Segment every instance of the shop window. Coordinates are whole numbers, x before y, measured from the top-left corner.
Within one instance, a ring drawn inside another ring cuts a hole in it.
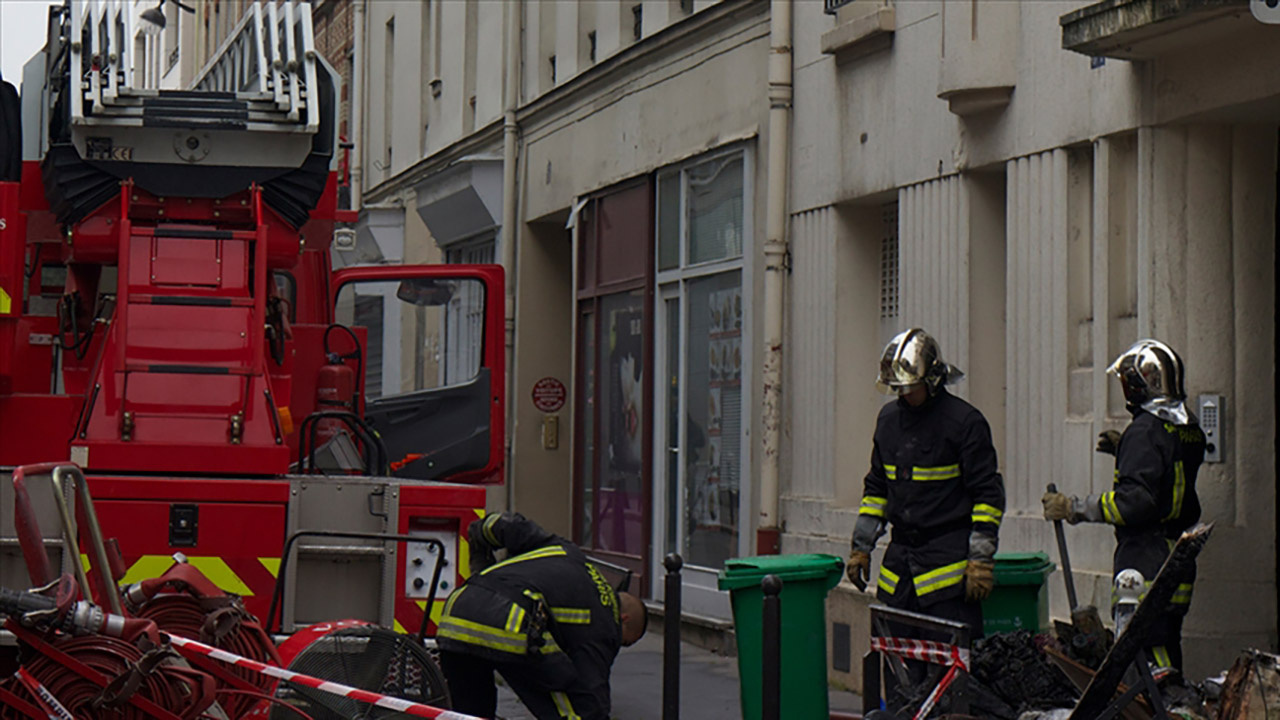
[[[659,290],[663,304],[659,317],[659,347],[655,355],[663,361],[662,430],[666,454],[656,465],[661,475],[665,550],[680,552],[690,566],[718,570],[726,560],[737,555],[744,525],[741,509],[746,488],[745,424],[749,418],[747,370],[749,365],[747,297],[744,293],[743,247],[747,229],[746,154],[735,150],[659,174],[657,207]]]

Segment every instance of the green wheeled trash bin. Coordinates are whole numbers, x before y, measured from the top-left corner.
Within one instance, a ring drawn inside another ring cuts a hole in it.
[[[995,586],[991,594],[983,603],[984,631],[986,635],[1024,630],[1034,633],[1049,629],[1046,579],[1056,567],[1045,552],[1023,552],[1019,553],[999,553],[995,555]]]
[[[761,580],[771,573],[782,579],[781,604],[781,714],[789,720],[829,720],[825,612],[825,599],[829,590],[838,584],[843,572],[843,560],[823,553],[748,557],[728,560],[718,577],[720,590],[730,590],[737,639],[742,715],[743,720],[760,720],[762,714],[763,596]]]

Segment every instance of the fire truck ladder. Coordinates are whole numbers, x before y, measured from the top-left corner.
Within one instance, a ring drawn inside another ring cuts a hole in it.
[[[135,25],[131,0],[91,0],[71,4],[71,36],[81,41],[71,43],[71,67],[82,67],[80,92],[71,93],[71,119],[72,125],[150,127],[191,127],[313,134],[320,129],[320,110],[308,92],[317,85],[318,77],[310,4],[252,4],[228,38],[200,72],[188,90],[163,90],[141,70],[142,57],[132,49],[143,36]]]
[[[186,89],[161,89],[154,56],[159,52],[173,55],[144,30],[145,21],[136,20],[133,0],[74,0],[47,45],[50,94],[45,98],[54,124],[45,158],[49,200],[62,223],[74,223],[113,196],[119,180],[131,179],[140,187],[159,196],[221,198],[258,184],[263,185],[265,202],[296,227],[302,226],[320,196],[336,158],[336,73],[315,51],[310,4],[298,2],[251,4],[231,34]]]

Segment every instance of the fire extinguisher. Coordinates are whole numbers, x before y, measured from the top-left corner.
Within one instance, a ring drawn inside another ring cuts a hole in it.
[[[319,370],[315,385],[316,393],[315,400],[317,412],[332,411],[357,412],[357,384],[362,361],[358,338],[351,329],[339,324],[331,324],[325,331],[323,341],[326,363]],[[316,431],[317,445],[323,444],[335,435],[344,424],[341,420],[327,418],[318,421]],[[341,329],[351,337],[354,349],[347,354],[340,354],[329,348],[330,333],[335,329]],[[344,361],[355,358],[357,369],[354,369]]]

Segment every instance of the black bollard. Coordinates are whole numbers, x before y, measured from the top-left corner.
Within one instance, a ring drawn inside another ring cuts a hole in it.
[[[663,720],[679,720],[680,681],[680,662],[682,618],[681,599],[682,582],[681,571],[683,560],[678,553],[670,553],[664,559],[664,565],[667,570],[664,599],[664,649],[663,672]]]
[[[781,611],[780,594],[783,584],[776,575],[768,574],[761,580],[763,595],[762,670],[762,720],[780,720],[781,698]]]

